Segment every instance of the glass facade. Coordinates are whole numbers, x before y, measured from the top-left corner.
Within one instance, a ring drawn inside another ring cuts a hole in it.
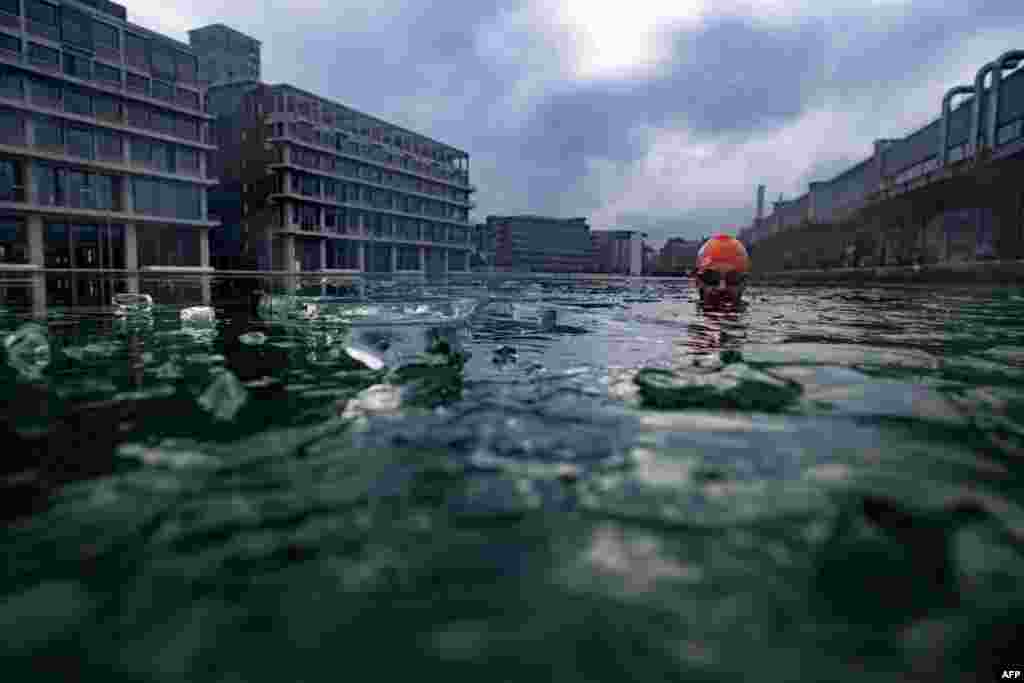
[[[11,264],[25,264],[29,263],[26,226],[23,218],[18,217],[0,216],[0,263]]]
[[[360,246],[359,242],[348,240],[340,240],[334,239],[327,241],[326,250],[326,262],[325,267],[328,269],[342,269],[355,270],[359,268],[359,250]]]

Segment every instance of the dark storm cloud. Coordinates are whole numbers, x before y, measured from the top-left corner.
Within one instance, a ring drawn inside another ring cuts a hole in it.
[[[580,82],[571,76],[575,36],[534,2],[490,0],[468,3],[384,2],[368,7],[281,5],[242,12],[230,3],[212,21],[224,21],[263,40],[266,80],[291,82],[469,151],[481,217],[492,212],[527,212],[587,215],[605,204],[590,174],[593,160],[640,172],[657,130],[685,131],[694,143],[714,143],[720,150],[760,139],[769,140],[813,111],[838,106],[848,115],[861,108],[866,121],[882,103],[898,100],[909,86],[930,79],[961,78],[937,70],[944,57],[970,39],[1024,25],[1020,0],[956,3],[927,0],[830,10],[827,2],[784,20],[737,16],[709,16],[697,27],[676,32],[668,59],[652,75]],[[638,207],[636,215],[620,217],[657,226],[731,221],[752,211],[753,187],[737,190],[752,196],[728,207],[679,216],[667,215],[665,206]],[[829,139],[805,142],[814,154],[806,170],[794,172],[793,183],[825,179],[860,159],[830,149]],[[928,114],[939,102],[907,103]],[[855,145],[870,154],[870,136]],[[896,128],[884,134],[895,137],[911,132]]]

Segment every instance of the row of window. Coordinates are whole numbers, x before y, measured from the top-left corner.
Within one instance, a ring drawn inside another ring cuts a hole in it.
[[[461,158],[459,154],[446,150],[440,149],[434,144],[390,128],[384,124],[360,117],[354,114],[348,114],[327,104],[297,96],[285,95],[279,92],[273,99],[270,110],[282,113],[296,113],[305,118],[343,129],[371,140],[444,163],[450,164]]]
[[[315,197],[337,202],[358,202],[368,204],[375,207],[452,220],[468,221],[468,209],[454,206],[441,202],[351,183],[347,183],[303,173],[291,173],[292,192],[305,196]]]
[[[69,44],[81,49],[119,55],[123,41],[125,60],[135,67],[150,71],[162,80],[196,82],[198,69],[196,56],[181,51],[165,42],[129,32],[123,32],[116,26],[92,19],[89,15],[68,6],[59,6],[40,0],[24,0],[27,32]],[[0,0],[0,11],[16,15],[20,14],[19,0]]]
[[[92,117],[115,123],[120,123],[194,141],[200,141],[201,123],[197,118],[108,94],[91,91],[53,79],[26,75],[14,69],[0,65],[0,96],[10,99],[26,100],[34,105]]]
[[[341,234],[367,234],[372,236],[415,241],[449,242],[463,244],[467,243],[469,235],[468,228],[446,225],[432,222],[401,218],[353,209],[321,207],[311,204],[292,203],[290,207],[292,223],[304,230],[321,232],[321,223],[326,231]]]
[[[320,170],[330,173],[338,173],[350,177],[363,178],[379,184],[390,185],[406,191],[433,195],[463,202],[469,202],[469,192],[399,173],[392,173],[370,165],[359,163],[299,147],[291,147],[290,152],[291,163],[301,167]]]
[[[187,146],[128,135],[98,127],[65,121],[50,116],[32,115],[34,131],[34,146],[49,151],[62,152],[82,159],[108,161],[121,164],[125,163],[124,143],[127,139],[130,143],[130,165],[170,173],[197,176],[201,174],[201,151]],[[5,144],[26,145],[25,115],[15,111],[0,109],[0,142]]]
[[[194,220],[203,219],[201,201],[203,188],[192,184],[149,178],[126,178],[34,161],[31,168],[34,191],[33,201],[41,205],[119,211],[124,209],[121,202],[122,183],[129,182],[134,213]],[[24,169],[20,161],[0,158],[0,201],[24,201]]]
[[[124,240],[125,228],[123,224],[93,224],[46,222],[44,230],[44,263],[46,268],[124,268]]]
[[[308,123],[298,122],[270,124],[266,134],[272,137],[283,137],[287,135],[303,142],[333,149],[346,154],[368,158],[407,170],[454,182],[468,183],[468,173],[458,170],[441,168],[418,160],[403,154],[387,152],[381,146],[349,140],[347,134],[317,129]]]

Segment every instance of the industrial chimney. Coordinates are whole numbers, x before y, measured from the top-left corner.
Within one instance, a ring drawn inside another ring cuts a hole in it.
[[[758,221],[763,218],[765,191],[766,190],[765,185],[758,185],[757,192],[757,210],[756,217]]]

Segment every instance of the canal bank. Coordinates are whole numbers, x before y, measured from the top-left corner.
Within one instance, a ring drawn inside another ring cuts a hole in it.
[[[974,261],[902,266],[793,270],[762,272],[753,272],[751,281],[761,284],[796,285],[805,284],[841,284],[860,285],[877,283],[928,284],[936,283],[1024,285],[1024,260],[1005,260],[1001,261]]]

